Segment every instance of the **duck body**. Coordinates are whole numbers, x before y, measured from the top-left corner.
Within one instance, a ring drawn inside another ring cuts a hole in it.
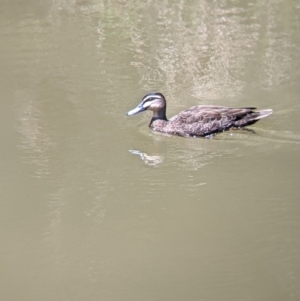
[[[166,101],[164,96],[158,92],[152,92],[144,96],[141,103],[134,109],[128,112],[127,115],[134,115],[140,112],[147,110],[153,111],[153,116],[150,122],[149,127],[154,131],[173,135],[189,137],[200,137],[207,136],[228,130],[232,128],[240,128],[254,124],[261,119],[266,117],[274,112],[270,109],[254,111],[257,109],[252,107],[238,108],[230,108],[222,106],[202,105],[194,106],[177,114],[168,120],[166,117]]]

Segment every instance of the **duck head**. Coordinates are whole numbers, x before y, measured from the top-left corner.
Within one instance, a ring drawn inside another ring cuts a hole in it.
[[[131,110],[127,113],[127,116],[129,116],[137,114],[146,110],[147,110],[153,111],[153,117],[157,119],[157,118],[167,120],[166,117],[166,102],[165,98],[162,93],[156,92],[153,92],[146,94],[143,98],[140,104],[135,108]]]

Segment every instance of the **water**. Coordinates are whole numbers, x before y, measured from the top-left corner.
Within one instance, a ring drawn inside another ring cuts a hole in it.
[[[1,146],[0,277],[0,300],[231,300],[299,300],[300,261],[299,256],[299,193],[300,143],[299,120],[300,39],[299,2],[290,0],[261,2],[237,1],[126,2],[76,1],[1,1],[0,6],[0,52]],[[139,102],[144,94],[153,90],[163,91],[168,101],[168,117],[195,104],[216,104],[230,106],[254,106],[274,109],[274,114],[251,127],[252,131],[225,132],[211,139],[189,139],[153,134],[147,127],[151,117],[148,112],[132,117],[124,115]]]

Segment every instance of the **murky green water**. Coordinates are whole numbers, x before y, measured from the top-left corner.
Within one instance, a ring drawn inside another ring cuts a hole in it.
[[[300,96],[300,1],[146,1],[65,1],[61,0],[43,1],[0,1],[0,119],[1,123],[0,216],[0,300],[173,300],[267,301],[300,300],[299,184],[300,154],[299,104]],[[228,106],[256,106],[260,108],[273,108],[274,114],[251,127],[256,132],[238,131],[222,133],[213,139],[187,139],[154,134],[146,127],[151,117],[148,112],[130,118],[124,114],[138,103],[144,94],[157,89],[167,96],[169,117],[195,104],[216,104]]]

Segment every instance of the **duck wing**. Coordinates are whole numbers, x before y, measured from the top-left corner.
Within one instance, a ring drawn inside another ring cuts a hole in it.
[[[252,124],[260,119],[265,117],[272,113],[272,110],[254,111],[256,108],[251,107],[239,108],[231,108],[220,106],[212,106],[202,105],[200,106],[194,106],[180,113],[169,120],[169,127],[173,126],[176,131],[177,135],[186,136],[204,136],[223,131],[233,127],[241,127]]]

